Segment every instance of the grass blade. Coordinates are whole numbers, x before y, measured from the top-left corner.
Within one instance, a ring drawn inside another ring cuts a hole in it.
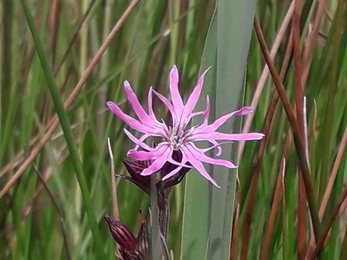
[[[42,68],[44,72],[49,90],[51,94],[55,107],[64,135],[70,154],[72,163],[81,189],[82,193],[85,210],[88,216],[89,224],[93,237],[96,252],[99,259],[105,258],[105,254],[102,246],[101,237],[93,207],[91,196],[83,170],[81,161],[80,161],[77,149],[74,142],[69,121],[61,98],[59,94],[57,85],[52,72],[49,67],[43,46],[36,30],[33,18],[24,0],[22,0],[22,3],[26,18],[36,46],[36,50],[40,60]]]

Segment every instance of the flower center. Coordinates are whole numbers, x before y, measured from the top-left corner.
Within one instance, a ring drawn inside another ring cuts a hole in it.
[[[188,137],[191,136],[192,132],[193,132],[194,128],[192,128],[187,131],[180,127],[170,127],[169,125],[167,135],[164,139],[166,139],[165,141],[169,142],[172,148],[177,151],[178,150],[180,149],[180,146],[186,142]]]

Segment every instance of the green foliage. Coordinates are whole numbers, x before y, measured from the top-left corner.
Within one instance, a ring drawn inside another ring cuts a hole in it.
[[[5,0],[0,3],[1,29],[0,77],[1,81],[0,144],[0,259],[100,259],[104,253],[107,259],[114,259],[115,244],[102,217],[106,213],[112,215],[114,204],[112,200],[111,167],[107,145],[107,137],[111,138],[116,174],[127,174],[121,162],[132,145],[123,132],[124,125],[106,108],[105,101],[111,100],[119,104],[125,112],[134,113],[124,98],[123,81],[128,79],[144,105],[149,86],[164,94],[168,92],[168,73],[174,63],[179,67],[182,93],[189,92],[194,86],[201,70],[213,66],[206,77],[205,94],[211,94],[212,113],[217,117],[244,104],[249,106],[254,98],[259,100],[251,126],[251,132],[264,132],[276,91],[270,75],[267,79],[260,97],[256,96],[265,62],[255,33],[250,40],[254,9],[254,1],[217,1],[222,6],[211,23],[216,1],[175,1],[152,0],[140,1],[124,22],[104,54],[92,71],[71,105],[64,111],[61,103],[66,101],[110,32],[129,5],[129,1],[64,1],[22,0],[28,7],[24,9],[20,1]],[[306,204],[306,198],[298,195],[298,154],[292,140],[287,116],[279,99],[263,152],[259,148],[260,142],[248,143],[243,151],[238,172],[241,184],[235,186],[235,170],[230,173],[219,167],[209,169],[222,189],[218,190],[192,170],[184,182],[177,186],[171,194],[170,236],[168,246],[172,251],[173,259],[229,259],[229,250],[234,259],[264,259],[264,252],[268,252],[266,259],[294,259],[311,250],[310,214],[317,214],[306,207],[306,229],[298,220],[298,199]],[[321,1],[305,1],[300,19],[301,74],[306,106],[307,132],[301,136],[307,145],[308,162],[314,190],[314,198],[319,207],[326,206],[319,214],[321,220],[318,237],[322,237],[336,206],[340,213],[333,218],[331,232],[320,250],[320,259],[347,259],[345,209],[337,206],[345,192],[347,165],[346,146],[347,104],[346,86],[347,64],[347,9],[344,1],[327,1],[319,16]],[[139,208],[148,216],[149,198],[128,181],[117,179],[117,196],[120,219],[136,234]],[[297,95],[297,74],[292,51],[286,51],[291,42],[292,22],[283,30],[278,51],[274,54],[274,64],[294,109]],[[280,34],[280,30],[291,1],[258,0],[256,4],[256,14],[269,49]],[[54,131],[49,129],[58,110],[63,122]],[[166,113],[165,108],[155,99],[155,109],[163,118]],[[235,143],[225,156],[235,158],[238,147]],[[222,131],[240,131],[240,121]],[[255,174],[257,159],[261,158],[259,175]],[[299,237],[298,231],[304,231],[307,236]],[[304,252],[297,245],[304,242]],[[247,52],[248,62],[244,72]],[[285,167],[280,167],[285,157]],[[40,174],[47,186],[43,186]]]

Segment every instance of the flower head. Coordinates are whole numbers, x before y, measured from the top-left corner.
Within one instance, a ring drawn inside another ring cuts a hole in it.
[[[108,106],[114,114],[133,129],[144,134],[138,139],[126,129],[124,129],[126,135],[136,144],[135,148],[128,152],[128,156],[133,159],[140,161],[146,161],[151,160],[153,164],[142,170],[141,175],[146,176],[158,172],[168,162],[177,166],[162,179],[165,180],[177,174],[182,168],[187,167],[194,168],[208,180],[218,187],[217,184],[207,172],[203,164],[206,163],[233,168],[237,167],[229,161],[222,159],[217,159],[209,157],[205,153],[210,150],[216,148],[218,151],[217,156],[222,155],[221,141],[228,142],[244,140],[260,140],[264,135],[260,133],[234,134],[217,132],[217,129],[233,116],[240,116],[249,114],[253,110],[249,107],[244,107],[237,111],[232,112],[221,117],[211,124],[208,123],[210,108],[209,96],[206,99],[206,109],[203,111],[193,112],[201,93],[204,81],[204,77],[208,70],[201,75],[196,86],[185,105],[179,92],[179,79],[177,67],[175,65],[170,72],[170,86],[171,102],[164,96],[150,88],[148,95],[148,113],[144,110],[132,89],[128,81],[124,81],[124,86],[128,100],[139,120],[133,118],[123,112],[117,105],[112,102],[107,102]],[[171,115],[172,121],[172,125],[165,124],[163,120],[158,121],[153,111],[152,102],[153,93],[161,100],[168,109]],[[203,114],[204,120],[201,125],[189,128],[188,125],[192,118]],[[154,148],[146,144],[145,140],[150,137],[161,137],[162,141]],[[204,149],[197,147],[195,143],[199,141],[208,141],[212,145]],[[181,161],[174,160],[173,154],[177,150],[181,155]],[[141,146],[142,150],[138,150]]]

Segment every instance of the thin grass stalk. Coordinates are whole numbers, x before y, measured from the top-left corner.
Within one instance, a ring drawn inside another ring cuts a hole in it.
[[[107,0],[105,3],[103,25],[103,33],[102,31],[103,37],[101,38],[106,39],[107,35],[111,28],[111,17],[112,12],[113,0]],[[96,130],[98,142],[102,142],[103,140],[105,129],[105,121],[106,117],[105,113],[101,113],[96,119]],[[97,94],[97,111],[101,111],[105,106],[107,99],[106,97],[107,93],[107,84],[102,84]],[[109,65],[109,60],[108,49],[106,49],[104,54],[105,54],[100,63],[100,78],[106,78],[109,68],[108,63]]]
[[[294,10],[294,0],[290,6],[279,30],[277,34],[272,47],[270,53],[271,58],[274,59],[276,55],[282,41],[287,31],[288,26],[292,18]],[[257,107],[267,79],[269,72],[268,66],[265,64],[257,86],[253,95],[252,100],[250,105],[255,111]],[[242,133],[248,133],[251,127],[255,114],[256,113],[252,113],[245,118],[245,123],[242,130]],[[241,161],[246,142],[244,141],[239,141],[238,158],[238,165],[240,161]]]
[[[93,29],[93,19],[88,19],[83,25],[80,30],[78,40],[79,40],[78,49],[77,63],[78,69],[78,76],[82,75],[86,69],[88,65],[89,53],[93,53],[93,47],[95,40],[98,36]],[[75,111],[77,125],[84,125],[90,129],[93,129],[93,123],[89,120],[87,121],[88,116],[91,112],[94,106],[89,106],[90,100],[87,99],[86,88],[83,88],[80,93],[79,97],[81,102],[81,107]],[[79,4],[80,8],[78,10],[82,15],[87,12],[88,8],[89,0],[81,0]],[[85,135],[86,133],[84,128],[80,127],[77,131],[77,136],[76,141],[80,143],[84,142]],[[90,189],[91,194],[95,194],[94,192],[95,182],[92,182]],[[83,156],[83,152],[80,158],[84,159],[87,155]],[[88,121],[91,123],[88,125]],[[95,178],[97,180],[97,174]],[[94,45],[97,46],[97,44]]]
[[[282,161],[282,162],[280,166],[280,170],[277,179],[277,181],[273,198],[268,224],[264,242],[262,248],[261,259],[263,260],[267,260],[270,248],[271,240],[275,222],[277,211],[281,196],[282,186],[284,167],[285,161]]]
[[[341,250],[339,260],[342,260],[347,259],[347,227],[346,227],[343,241],[341,246]]]
[[[178,19],[180,15],[180,11],[181,1],[175,1],[171,0],[170,2],[169,0],[169,6],[168,11],[169,9],[170,25],[170,56],[169,58],[170,64],[175,64],[177,59],[177,48],[179,33],[178,35],[179,26],[179,22],[177,22]]]
[[[111,189],[112,201],[113,215],[113,219],[119,221],[120,221],[119,212],[118,202],[117,191],[117,186],[115,178],[115,170],[114,161],[113,152],[111,147],[110,138],[108,138],[107,141],[110,159],[111,167]],[[115,247],[117,254],[117,255],[121,255],[119,251],[119,247],[117,242],[115,246]]]
[[[300,41],[300,20],[302,9],[302,1],[295,1],[293,33],[293,43],[294,61],[295,83],[295,100],[296,112],[298,129],[299,135],[300,133],[301,140],[305,140],[305,132],[303,108],[303,91],[304,87],[301,82],[302,76],[302,64],[301,60]],[[303,145],[305,149],[305,144],[303,141]]]
[[[318,216],[318,208],[317,204],[315,200],[313,187],[309,169],[306,159],[306,154],[303,143],[299,134],[298,126],[295,117],[294,113],[288,98],[285,90],[281,82],[275,67],[272,61],[267,48],[263,34],[261,30],[259,22],[257,18],[255,18],[254,23],[257,36],[262,49],[262,52],[269,67],[274,83],[282,102],[284,108],[287,115],[288,120],[290,124],[292,133],[293,133],[294,142],[296,149],[300,167],[302,171],[305,185],[306,192],[308,197],[308,202],[313,225],[316,240],[320,233],[320,222]]]
[[[58,35],[59,24],[61,9],[61,1],[59,0],[52,0],[51,2],[49,14],[49,55],[51,67],[55,66],[54,65],[55,60],[56,50]]]
[[[309,159],[311,167],[311,175],[313,180],[317,179],[316,178],[316,166],[315,168],[316,162],[316,150],[317,134],[317,130],[316,132],[317,126],[317,105],[316,100],[314,100],[313,105],[314,113],[312,123],[310,143],[309,149],[309,155],[310,155]]]
[[[281,161],[282,171],[281,185],[282,195],[282,223],[283,243],[283,260],[287,260],[289,255],[289,247],[288,234],[289,234],[288,230],[288,226],[287,208],[286,198],[285,181],[285,175],[286,163],[287,159],[283,158],[282,163]]]
[[[1,76],[2,76],[1,83],[3,87],[1,89],[1,101],[0,126],[0,130],[2,130],[2,123],[5,122],[8,116],[6,112],[9,106],[10,88],[12,86],[13,64],[12,56],[13,42],[13,16],[14,2],[11,0],[4,0],[2,4],[2,21],[1,54],[1,67],[2,71]],[[1,157],[0,160],[1,163]]]
[[[230,248],[230,258],[228,259],[232,260],[236,259],[236,255],[235,257],[236,252],[237,236],[239,228],[240,212],[240,203],[238,203],[236,207],[235,217],[234,220],[232,236]],[[239,190],[235,193],[238,195],[242,194],[241,193]],[[242,200],[239,198],[236,200],[239,202]],[[240,187],[240,185],[236,185],[239,187]]]
[[[47,184],[46,181],[41,173],[34,163],[32,165],[39,178],[41,184],[45,189],[52,202],[54,208],[57,213],[59,221],[60,229],[60,230],[62,234],[63,242],[63,246],[65,254],[66,259],[68,260],[72,260],[71,252],[65,227],[64,222],[64,217],[63,212],[53,194]]]
[[[346,126],[340,145],[332,171],[330,175],[330,176],[327,187],[324,194],[321,205],[319,211],[319,218],[322,220],[328,203],[330,198],[338,171],[345,149],[347,142],[347,128]]]
[[[52,168],[46,168],[46,170],[44,172],[43,176],[42,176],[45,182],[45,183],[49,183],[48,182],[53,175]],[[66,153],[61,155],[61,156],[57,163],[58,166],[61,166],[65,161],[68,157],[69,153],[68,152]],[[39,195],[44,187],[41,183],[36,189],[34,193],[33,198],[34,199]]]
[[[4,158],[6,149],[5,148],[10,138],[9,138],[12,132],[10,127],[12,122],[10,120],[14,118],[10,110],[11,106],[11,89],[13,86],[13,67],[14,69],[12,56],[13,52],[13,46],[16,46],[13,43],[13,27],[14,1],[10,0],[4,0],[2,3],[2,30],[1,45],[1,70],[2,68],[1,77],[0,100],[0,137],[2,141],[0,143],[0,165]],[[4,130],[2,126],[6,126]]]
[[[79,65],[79,71],[80,75],[83,75],[83,72],[86,70],[87,64],[88,48],[87,50],[88,41],[89,27],[88,23],[83,23],[83,24],[79,32],[79,60],[80,58]],[[80,4],[81,6],[81,12],[85,14],[88,9],[88,0],[81,0]],[[84,96],[83,93],[82,96]]]
[[[314,53],[318,38],[319,31],[320,29],[320,25],[325,8],[326,2],[326,0],[321,0],[319,1],[318,2],[318,6],[313,27],[313,31],[309,34],[308,39],[308,43],[306,47],[306,51],[307,50],[303,59],[302,85],[305,85],[309,74]]]
[[[59,94],[57,84],[47,62],[44,49],[40,39],[36,31],[34,22],[25,0],[21,0],[25,14],[36,48],[41,64],[43,70],[47,81],[47,85],[51,94],[55,107],[64,135],[70,154],[72,162],[82,193],[85,210],[88,216],[88,220],[95,244],[95,248],[98,258],[105,258],[105,253],[103,249],[103,244],[101,240],[101,236],[96,219],[93,207],[93,203],[90,194],[86,179],[83,171],[82,164],[79,158],[78,152],[76,148],[70,126],[69,120],[65,111],[64,106]]]
[[[303,260],[305,259],[306,249],[306,236],[307,232],[306,217],[306,195],[304,181],[302,175],[302,173],[300,169],[298,169],[298,195],[297,202],[298,200],[297,213],[297,220],[298,218],[297,227],[297,256],[299,260]]]
[[[334,34],[333,38],[332,47],[332,58],[330,64],[328,91],[327,103],[326,103],[322,135],[322,140],[321,163],[320,185],[319,192],[319,200],[321,200],[328,181],[329,165],[330,161],[331,141],[332,126],[334,115],[334,105],[335,95],[338,83],[337,75],[337,71],[339,63],[339,56],[340,44],[342,35],[343,27],[343,14],[344,10],[345,2],[344,0],[339,0],[337,4],[335,20]]]
[[[119,213],[118,205],[117,192],[117,187],[115,179],[115,172],[114,159],[112,150],[110,142],[110,138],[108,138],[108,145],[109,153],[111,164],[111,177],[112,197],[113,213],[113,217],[114,219],[119,221],[120,220]]]
[[[100,59],[123,24],[135,7],[140,0],[133,0],[111,31],[94,57],[89,64],[89,65],[84,73],[75,87],[73,91],[65,102],[64,105],[65,111],[69,108],[79,93],[84,84],[94,68]],[[13,185],[36,157],[46,143],[51,137],[53,133],[59,124],[59,121],[56,115],[55,115],[49,128],[46,133],[37,146],[32,149],[28,157],[0,192],[0,199],[4,196]]]
[[[93,9],[94,5],[96,2],[96,0],[92,0],[89,5],[88,9],[86,11],[83,16],[78,23],[71,39],[69,42],[65,51],[61,57],[61,58],[57,63],[57,64],[54,68],[54,75],[56,76],[60,70],[66,59],[72,48],[72,47],[78,38],[79,33],[87,18]]]
[[[306,258],[309,260],[313,260],[318,258],[323,248],[325,240],[326,240],[328,234],[331,229],[333,223],[334,223],[335,219],[339,212],[341,206],[345,200],[347,196],[347,187],[345,187],[342,192],[336,204],[322,233],[318,240],[314,249],[311,255]],[[341,258],[342,255],[347,257],[347,250],[346,253],[342,244],[340,259],[346,259],[346,257]],[[344,239],[345,241],[346,239],[346,235]],[[343,245],[345,242],[344,240]]]
[[[239,209],[240,210],[236,210],[235,218],[235,222],[233,226],[234,230],[233,232],[231,241],[232,241],[230,257],[232,259],[238,259],[236,254],[237,254],[236,250],[238,242],[238,238],[237,236],[239,233],[239,231],[241,224],[239,224],[241,219],[241,215],[242,195],[242,191],[241,184],[239,178],[239,176],[237,176],[236,183],[236,190],[235,194],[237,206]],[[237,224],[236,226],[236,222],[237,220]]]
[[[263,132],[265,136],[260,142],[259,148],[257,156],[257,161],[253,173],[252,178],[252,182],[249,189],[250,195],[249,193],[249,198],[250,198],[248,202],[246,215],[246,220],[244,226],[242,243],[242,247],[244,251],[243,254],[247,254],[247,250],[249,241],[247,238],[250,234],[251,217],[253,209],[253,205],[250,204],[250,201],[254,201],[254,197],[256,194],[257,180],[253,183],[253,179],[259,177],[263,156],[268,143],[269,137],[271,134],[272,128],[275,118],[276,111],[279,99],[277,92],[274,92],[273,96],[268,112],[265,123],[263,128]],[[289,40],[286,50],[284,59],[280,73],[280,78],[282,82],[287,72],[292,48],[292,42],[293,41]],[[242,250],[240,254],[242,255]],[[292,37],[289,38],[292,39]],[[248,219],[247,217],[248,213]]]
[[[299,134],[300,134],[301,140],[305,140],[305,133],[303,107],[303,90],[304,86],[302,84],[302,67],[300,45],[300,22],[303,4],[303,1],[295,1],[295,4],[293,20],[293,39],[294,61],[295,83],[296,114],[297,118]],[[304,183],[301,170],[299,168],[298,173],[298,207],[297,214],[298,212],[297,239],[297,256],[299,260],[303,260],[305,258],[306,250],[306,234],[307,230],[306,223],[306,196]],[[303,144],[305,150],[305,141]]]
[[[152,74],[149,70],[153,65],[156,61],[153,61],[152,58],[153,52],[156,48],[155,42],[159,42],[162,41],[164,46],[164,44],[167,41],[164,36],[166,32],[167,28],[161,28],[161,23],[158,21],[165,19],[166,6],[168,5],[167,1],[160,1],[157,3],[157,7],[153,10],[153,21],[151,21],[153,25],[150,38],[152,39],[146,47],[145,57],[143,59],[143,64],[147,64],[140,72],[140,74],[138,78],[138,82],[147,82],[148,76]],[[163,55],[163,60],[165,60],[165,55]],[[153,84],[153,82],[150,83]]]
[[[264,138],[260,142],[257,158],[255,165],[253,169],[253,173],[251,182],[249,190],[249,197],[246,212],[245,222],[242,234],[243,234],[242,240],[241,255],[241,259],[247,259],[247,254],[249,250],[250,228],[252,220],[253,210],[255,203],[257,189],[258,181],[260,174],[261,167],[266,146],[268,142],[272,127],[274,116],[276,106],[271,106],[272,110],[270,108],[263,130]]]

